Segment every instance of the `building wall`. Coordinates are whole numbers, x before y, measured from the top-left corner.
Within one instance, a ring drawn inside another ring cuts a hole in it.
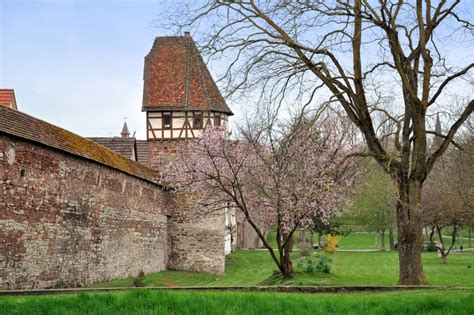
[[[207,217],[197,216],[193,209],[188,207],[181,206],[187,202],[180,202],[180,206],[175,209],[168,222],[168,229],[170,253],[168,265],[169,269],[198,271],[222,275],[225,271],[225,230],[224,213],[220,214],[206,215]]]
[[[193,117],[194,112],[176,111],[163,112],[153,111],[147,111],[147,140],[161,140],[184,139],[200,138],[205,128],[214,126],[216,116],[220,117],[220,126],[224,128],[227,132],[228,128],[228,116],[227,114],[210,111],[205,111],[199,112],[202,116],[202,127],[198,129],[194,128]],[[171,115],[171,124],[170,129],[163,129],[163,114]]]
[[[0,287],[13,288],[42,288],[58,286],[79,286],[109,279],[135,276],[142,270],[146,273],[159,271],[166,268],[169,254],[166,210],[170,197],[156,185],[93,162],[52,149],[0,134]]]
[[[170,254],[168,267],[171,269],[186,270],[191,270],[219,274],[223,274],[225,269],[225,241],[226,237],[225,214],[215,214],[203,216],[198,216],[193,209],[187,206],[188,203],[181,198],[177,198],[178,204],[172,207],[172,211],[168,223]],[[185,154],[184,142],[180,141],[171,141],[149,141],[149,165],[157,170],[161,169],[164,164],[175,158],[180,154]]]

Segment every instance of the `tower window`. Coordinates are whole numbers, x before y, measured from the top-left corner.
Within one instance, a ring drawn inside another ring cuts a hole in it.
[[[172,127],[172,117],[171,113],[163,113],[163,129],[171,129]]]
[[[214,113],[214,127],[222,126],[221,125],[221,114],[219,113]]]
[[[202,129],[203,123],[203,117],[201,112],[194,112],[193,115],[193,128],[196,129]]]

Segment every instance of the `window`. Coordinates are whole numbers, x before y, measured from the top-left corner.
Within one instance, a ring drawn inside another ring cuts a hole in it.
[[[198,112],[194,112],[196,113],[193,113],[193,128],[196,129],[202,129],[203,121],[202,113]]]
[[[163,129],[171,129],[172,127],[172,117],[171,113],[163,113]]]
[[[221,125],[221,117],[220,113],[214,113],[214,127],[222,126]]]

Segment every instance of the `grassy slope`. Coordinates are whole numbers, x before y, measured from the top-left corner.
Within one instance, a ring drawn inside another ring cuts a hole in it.
[[[319,272],[311,275],[304,273],[297,269],[298,252],[296,250],[294,263],[297,273],[295,279],[284,284],[310,285],[396,285],[398,278],[398,252],[355,252],[339,252],[330,256],[333,262],[331,274],[326,274]],[[145,286],[197,286],[201,285],[212,286],[239,286],[263,284],[276,284],[281,282],[274,278],[269,279],[276,268],[268,252],[260,250],[250,250],[246,251],[239,251],[228,256],[226,262],[226,276],[217,276],[195,272],[173,271],[167,271],[146,275],[145,280]],[[423,260],[425,272],[431,285],[449,285],[474,287],[474,255],[466,253],[461,254],[457,253],[449,255],[447,265],[441,265],[436,253],[423,253]],[[101,287],[131,286],[133,280],[129,278],[115,280],[95,285]]]
[[[63,296],[0,297],[0,314],[133,314],[276,314],[380,314],[472,314],[474,310],[474,293],[470,290],[426,290],[420,291],[375,293],[305,294],[270,293],[253,292],[249,293],[229,292],[160,292],[142,291],[119,293],[95,294],[84,294]]]

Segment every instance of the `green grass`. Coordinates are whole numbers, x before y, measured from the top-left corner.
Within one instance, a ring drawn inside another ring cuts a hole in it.
[[[338,252],[330,256],[332,260],[332,269],[330,274],[319,272],[308,274],[297,268],[299,251],[294,251],[294,266],[296,270],[296,277],[284,285],[396,285],[398,281],[398,252]],[[146,275],[144,281],[146,286],[240,286],[266,284],[282,284],[280,279],[271,276],[276,267],[267,251],[261,250],[248,250],[246,251],[238,251],[226,257],[226,276],[217,276],[196,272],[174,271],[165,271]],[[454,253],[448,256],[447,265],[441,265],[436,253],[423,253],[424,270],[430,285],[445,285],[474,287],[474,255],[467,253]],[[97,284],[96,287],[119,287],[132,286],[133,278],[127,278]]]
[[[300,314],[454,314],[461,315],[474,313],[474,294],[472,290],[422,290],[418,291],[408,291],[377,293],[304,294],[290,293],[232,292],[172,292],[142,291],[111,293],[44,296],[10,297],[0,297],[0,314],[158,314]]]
[[[359,250],[362,249],[380,249],[381,246],[380,235],[376,233],[372,232],[352,232],[346,236],[342,237],[339,245],[340,249],[348,250],[353,249]],[[386,243],[384,248],[389,249],[389,241],[387,233],[385,241]]]

